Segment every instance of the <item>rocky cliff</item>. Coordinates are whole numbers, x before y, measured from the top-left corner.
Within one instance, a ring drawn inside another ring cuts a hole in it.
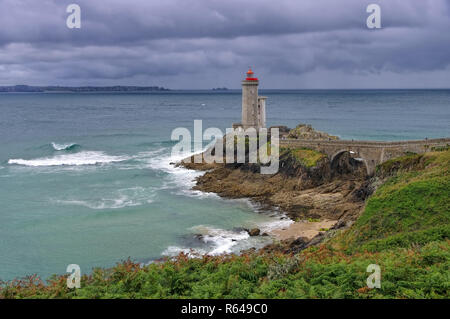
[[[198,178],[194,189],[206,192],[213,192],[228,198],[248,198],[263,205],[269,209],[275,207],[286,213],[293,221],[303,221],[308,220],[333,222],[333,228],[342,228],[350,226],[362,211],[366,197],[372,192],[371,182],[366,180],[365,169],[361,163],[346,155],[342,156],[339,161],[332,166],[328,158],[323,154],[308,149],[282,148],[280,152],[280,161],[279,170],[276,174],[270,175],[260,174],[260,164],[220,164],[192,163],[182,163],[178,164],[190,169],[204,170],[208,171]],[[311,132],[312,136],[318,134]],[[297,239],[294,234],[293,239]]]

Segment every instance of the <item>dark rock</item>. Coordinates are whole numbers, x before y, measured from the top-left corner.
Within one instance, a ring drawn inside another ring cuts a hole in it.
[[[309,241],[308,238],[304,237],[300,237],[291,242],[289,246],[292,248],[295,248],[293,247],[300,249],[300,250],[306,246]]]
[[[305,248],[314,245],[316,245],[322,242],[325,237],[324,233],[322,232],[318,234],[309,241]]]
[[[347,222],[344,220],[340,220],[332,227],[330,228],[333,229],[339,229],[343,228],[347,226]]]
[[[250,236],[258,236],[260,233],[260,229],[256,228],[251,229],[249,232],[248,232]]]
[[[368,198],[374,191],[375,190],[373,186],[371,181],[366,181],[364,184],[353,192],[353,195],[356,200],[364,200]]]
[[[195,238],[199,240],[203,240],[204,236],[201,234],[195,234],[194,237]]]

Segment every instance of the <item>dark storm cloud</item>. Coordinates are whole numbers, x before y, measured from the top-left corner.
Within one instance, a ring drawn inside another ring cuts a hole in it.
[[[251,63],[264,78],[266,87],[322,87],[312,78],[323,77],[324,86],[344,87],[350,85],[374,86],[381,82],[386,86],[402,86],[402,76],[407,86],[448,86],[450,57],[450,21],[449,0],[386,0],[382,1],[340,0],[267,1],[259,0],[151,0],[119,1],[81,0],[64,1],[0,0],[0,84],[12,84],[16,83],[81,85],[86,84],[151,84],[182,88],[209,87],[216,85],[238,86],[242,71]],[[379,3],[382,9],[382,30],[368,30],[365,25],[367,15],[366,8],[369,3]],[[82,29],[72,31],[66,27],[66,6],[71,3],[78,3],[82,10]],[[437,80],[427,83],[432,78]]]

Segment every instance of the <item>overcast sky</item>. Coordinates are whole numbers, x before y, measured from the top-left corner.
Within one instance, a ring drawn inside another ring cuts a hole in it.
[[[262,88],[409,88],[450,87],[450,0],[207,0],[0,0],[0,85],[28,84],[33,85],[155,85],[176,89],[192,89],[221,87],[238,88],[247,68],[250,64],[260,79]],[[366,6],[372,3],[381,5],[382,30],[369,30],[366,25]],[[66,7],[71,3],[77,3],[81,8],[81,29],[68,29]]]

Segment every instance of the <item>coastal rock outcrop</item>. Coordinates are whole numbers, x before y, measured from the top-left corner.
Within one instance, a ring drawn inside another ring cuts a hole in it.
[[[316,140],[337,140],[340,139],[336,136],[334,136],[324,132],[318,131],[312,128],[312,126],[307,124],[300,124],[295,128],[291,130],[290,130],[287,136],[289,138],[299,139]]]
[[[254,228],[252,229],[248,232],[250,236],[259,236],[260,234],[260,229],[258,228]]]
[[[193,189],[209,192],[213,192],[227,198],[249,198],[267,206],[275,206],[286,212],[291,219],[324,218],[335,220],[356,218],[363,205],[368,192],[364,172],[360,170],[359,162],[353,163],[349,161],[344,162],[346,169],[331,168],[329,161],[325,158],[319,161],[316,166],[309,168],[289,155],[283,154],[280,157],[280,169],[278,173],[273,175],[265,175],[259,174],[259,170],[253,168],[254,164],[229,165],[223,164],[189,164],[184,167],[207,170],[205,174],[197,178],[197,182]]]
[[[194,163],[178,163],[186,168],[207,171],[204,175],[198,177],[194,189],[206,192],[213,192],[223,197],[232,198],[248,198],[268,208],[277,207],[294,221],[307,220],[323,220],[334,221],[332,225],[337,225],[341,228],[350,225],[360,214],[364,206],[365,199],[373,190],[367,180],[365,168],[362,163],[345,154],[332,164],[327,156],[312,150],[289,148],[280,148],[280,163],[278,173],[270,175],[260,174],[260,164],[246,164],[229,163],[220,164]],[[325,133],[315,131],[308,126],[300,125],[295,130],[305,136],[303,132],[308,132],[312,138],[334,138]],[[285,248],[292,245],[301,247],[291,240],[286,242]],[[313,242],[319,240],[312,238]]]

